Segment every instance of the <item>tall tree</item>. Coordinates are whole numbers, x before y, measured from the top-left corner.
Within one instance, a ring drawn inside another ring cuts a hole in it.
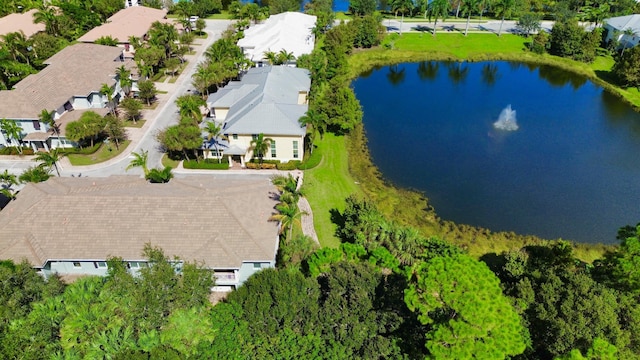
[[[140,118],[142,113],[141,111],[143,106],[141,102],[134,98],[129,97],[124,99],[120,102],[120,106],[124,109],[126,119],[133,121],[134,124],[136,124],[138,119]]]
[[[466,22],[464,35],[467,36],[469,27],[470,19],[472,13],[477,12],[479,11],[479,7],[482,0],[464,0],[462,3],[462,7],[461,9],[463,14],[467,16],[467,20]]]
[[[311,130],[308,130],[309,134],[310,141],[309,148],[311,153],[313,152],[314,142],[316,133],[319,134],[321,140],[326,131],[328,122],[328,117],[323,113],[318,112],[310,108],[299,120],[300,123],[307,126]]]
[[[498,32],[498,36],[501,36],[501,34],[505,19],[507,16],[511,16],[511,14],[515,7],[515,0],[498,0],[494,2],[492,8],[497,16],[501,18],[500,26]]]
[[[51,150],[53,151],[47,152],[38,152],[36,157],[34,157],[33,161],[40,162],[39,166],[47,168],[49,172],[51,168],[55,168],[58,177],[61,177],[60,173],[59,168],[57,163],[61,160],[61,158],[65,156],[65,154],[60,152],[56,149]]]
[[[149,107],[152,100],[154,100],[157,94],[154,82],[149,80],[138,81],[139,97],[145,101]]]
[[[263,160],[264,155],[269,151],[270,145],[273,141],[271,138],[265,137],[263,133],[260,133],[251,141],[250,146],[253,151],[253,155],[258,157],[259,161],[259,167],[261,167]]]
[[[404,17],[405,13],[409,13],[411,16],[411,13],[415,7],[413,0],[391,0],[390,4],[392,9],[395,13],[397,19],[397,15],[399,11],[401,15],[400,35],[402,31],[404,21]]]
[[[218,138],[221,134],[222,128],[221,124],[218,124],[213,121],[208,121],[205,126],[205,130],[208,134],[208,139],[209,143],[213,142],[213,144],[216,150],[216,156],[220,164],[221,162],[221,158],[220,153],[218,147]]]
[[[121,87],[124,93],[125,97],[128,97],[130,94],[133,81],[132,80],[130,76],[131,76],[131,71],[124,66],[126,65],[122,65],[116,69],[116,75],[118,78]]]
[[[12,187],[18,184],[17,176],[8,172],[8,169],[5,169],[3,173],[0,173],[0,193],[10,199],[15,199],[15,191]]]
[[[504,358],[522,353],[525,349],[524,329],[508,298],[503,295],[498,278],[492,273],[486,265],[466,255],[438,257],[415,264],[409,273],[409,287],[405,292],[405,301],[410,310],[417,312],[419,321],[428,326],[426,337],[426,347],[433,358],[465,358],[474,354],[483,354],[489,358]]]
[[[202,115],[201,107],[206,105],[205,100],[200,97],[196,95],[182,95],[176,99],[176,104],[178,107],[181,118],[181,122],[189,123],[195,125],[199,124],[202,120],[203,116]]]
[[[1,119],[0,122],[0,129],[5,135],[9,143],[13,143],[14,139],[17,143],[17,147],[20,154],[22,153],[22,146],[20,142],[22,138],[22,128],[18,122],[13,120]]]
[[[433,36],[436,36],[437,28],[437,22],[439,18],[445,20],[450,10],[451,6],[449,0],[432,0],[428,6],[427,11],[429,18],[429,22],[433,16],[434,22]]]
[[[113,115],[115,115],[115,105],[113,100],[114,90],[112,87],[105,83],[104,82],[101,86],[100,90],[100,94],[106,96],[107,100],[107,104],[106,104],[109,109],[109,112]]]

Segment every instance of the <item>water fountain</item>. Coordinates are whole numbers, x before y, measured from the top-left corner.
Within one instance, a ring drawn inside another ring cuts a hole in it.
[[[502,110],[498,119],[493,125],[497,129],[508,131],[513,131],[518,130],[518,126],[516,120],[516,111],[512,109],[510,103]]]

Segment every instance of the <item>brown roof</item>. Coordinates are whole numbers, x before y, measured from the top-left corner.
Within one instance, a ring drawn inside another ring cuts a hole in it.
[[[163,21],[166,15],[167,11],[141,6],[133,6],[121,10],[110,17],[105,24],[99,26],[94,28],[78,39],[79,42],[87,42],[91,43],[102,37],[109,36],[117,40],[121,43],[128,43],[129,36],[143,37],[155,21]]]
[[[98,92],[103,82],[111,85],[115,84],[115,72],[118,67],[126,63],[120,61],[119,58],[122,52],[122,48],[91,44],[76,44],[67,47],[54,55],[45,62],[48,66],[36,74],[30,75],[15,85],[13,90],[0,90],[0,118],[15,119],[37,119],[43,109],[54,110],[62,106],[75,95],[80,96],[86,96],[92,92]]]
[[[22,31],[26,37],[30,37],[36,33],[45,30],[45,24],[35,23],[34,24],[33,15],[38,10],[33,9],[21,14],[11,14],[4,17],[0,18],[0,35],[5,35],[9,33]]]
[[[161,247],[167,256],[177,256],[186,261],[198,261],[211,268],[238,268],[243,261],[274,261],[278,238],[277,223],[268,220],[274,211],[275,202],[273,194],[276,190],[267,179],[251,180],[221,179],[211,176],[192,176],[174,179],[165,184],[152,184],[137,176],[119,176],[107,178],[53,178],[43,183],[27,184],[17,197],[0,212],[0,259],[11,259],[18,262],[25,258],[36,267],[44,266],[48,260],[101,260],[111,256],[119,256],[126,260],[140,260],[145,242]]]

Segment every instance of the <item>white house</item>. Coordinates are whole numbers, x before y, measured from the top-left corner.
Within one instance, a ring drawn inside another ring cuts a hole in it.
[[[302,160],[304,153],[304,139],[306,132],[306,127],[300,124],[299,120],[308,110],[308,95],[310,87],[309,70],[284,66],[266,66],[250,69],[242,76],[241,81],[233,81],[223,88],[208,97],[207,104],[212,118],[223,126],[222,131],[226,139],[218,139],[218,149],[230,159],[229,163],[240,162],[243,167],[254,155],[251,143],[261,132],[267,138],[272,139],[268,153],[264,155],[264,159],[285,162],[292,160]],[[205,148],[215,151],[213,144],[205,143]]]
[[[605,43],[614,39],[620,43],[619,48],[627,48],[636,46],[640,41],[640,14],[629,15],[617,17],[606,19],[605,18],[603,27],[606,31]],[[632,34],[625,34],[626,31],[632,32]]]
[[[244,31],[244,38],[240,39],[237,44],[243,51],[246,57],[258,66],[268,63],[263,53],[270,51],[277,52],[284,50],[293,54],[296,58],[304,54],[309,54],[313,51],[315,43],[315,37],[312,30],[315,26],[317,17],[298,12],[286,12],[271,16],[261,24],[255,25]]]
[[[173,179],[167,184],[152,184],[137,176],[121,176],[105,178],[80,178],[56,177],[42,183],[29,183],[0,213],[0,260],[9,259],[19,263],[25,259],[45,277],[54,273],[70,278],[85,275],[105,275],[108,270],[106,260],[111,257],[121,257],[133,272],[148,263],[141,254],[146,243],[160,247],[169,258],[178,257],[183,261],[196,262],[215,272],[217,291],[228,291],[239,286],[250,276],[261,269],[274,267],[278,244],[278,223],[270,220],[277,202],[272,194],[278,191],[267,179],[217,179],[200,175]]]
[[[74,145],[53,133],[49,126],[39,121],[41,110],[54,111],[54,118],[60,125],[63,116],[73,110],[106,108],[108,100],[105,95],[99,94],[103,83],[113,88],[115,100],[124,95],[119,85],[119,80],[116,75],[116,70],[121,66],[131,69],[136,65],[132,60],[123,61],[121,48],[92,44],[79,43],[67,47],[45,61],[46,67],[36,74],[30,75],[15,85],[13,90],[0,90],[0,119],[7,119],[17,122],[22,129],[22,140],[30,145],[35,150],[45,150],[58,147],[70,147]],[[5,146],[9,145],[6,135],[0,131],[0,145]]]

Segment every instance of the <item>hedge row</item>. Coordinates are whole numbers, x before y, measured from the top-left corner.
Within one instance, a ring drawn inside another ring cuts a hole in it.
[[[18,147],[14,146],[10,147],[5,147],[0,149],[0,155],[33,155],[34,153],[33,149],[29,147],[22,147],[22,153],[19,152]]]
[[[206,159],[201,161],[191,160],[187,160],[183,161],[183,167],[186,169],[195,169],[218,170],[228,170],[229,166],[228,159],[224,158],[219,163],[217,159]]]

